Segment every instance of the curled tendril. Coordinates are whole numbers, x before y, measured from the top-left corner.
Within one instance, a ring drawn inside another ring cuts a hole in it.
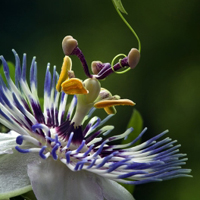
[[[124,54],[119,54],[117,55],[113,58],[113,59],[111,63],[111,67],[113,71],[114,72],[118,74],[123,74],[130,70],[132,68],[128,67],[127,65],[128,69],[127,67],[125,70],[119,72],[115,71],[114,67],[114,63],[117,58],[121,56],[126,57],[128,57]],[[119,63],[122,68],[124,68],[121,64],[121,60],[123,59],[119,59]]]
[[[138,36],[134,30],[131,26],[126,20],[121,13],[119,9],[116,5],[114,0],[112,0],[114,6],[121,19],[122,19],[127,26],[136,38],[138,42],[138,49],[140,53],[141,51],[141,44],[140,40]],[[126,11],[125,13],[127,14]]]

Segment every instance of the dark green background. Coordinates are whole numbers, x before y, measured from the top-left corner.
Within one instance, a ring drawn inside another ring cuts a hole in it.
[[[194,178],[182,178],[159,183],[152,183],[136,187],[134,194],[135,200],[200,200],[200,131],[199,122],[200,111],[199,107],[200,101],[200,92],[199,23],[200,0],[124,0],[123,4],[129,14],[126,18],[134,28],[140,37],[142,44],[141,61],[135,69],[124,75],[112,75],[101,84],[114,94],[118,94],[123,98],[129,98],[137,103],[136,107],[141,113],[144,119],[144,125],[149,128],[147,133],[143,139],[149,138],[167,129],[171,130],[168,135],[182,144],[181,151],[188,154],[187,168],[192,168]],[[7,60],[14,61],[11,49],[15,49],[22,58],[22,53],[27,53],[29,64],[33,56],[37,56],[39,76],[39,85],[43,84],[45,71],[47,62],[57,65],[59,72],[64,54],[61,48],[61,42],[64,36],[69,34],[78,40],[79,46],[83,52],[89,64],[94,60],[100,60],[104,62],[110,62],[117,53],[128,53],[132,47],[137,47],[137,41],[118,16],[110,0],[60,0],[56,1],[36,0],[1,0],[0,4],[1,10],[0,35],[0,54],[4,55]],[[115,125],[117,133],[122,133],[125,129],[131,113],[130,107],[120,107],[116,116],[109,121]],[[85,78],[77,57],[73,57],[73,68],[78,78]],[[105,117],[104,111],[99,111],[99,116]],[[40,91],[42,95],[42,85]]]

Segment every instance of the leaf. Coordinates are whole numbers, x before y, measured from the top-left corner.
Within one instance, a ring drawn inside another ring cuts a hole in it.
[[[10,76],[13,81],[15,80],[15,65],[11,62],[7,62],[9,69]],[[1,65],[0,68],[0,73],[3,79],[4,83],[7,83],[6,78],[4,74],[3,65]]]
[[[128,14],[122,4],[121,0],[112,0],[113,2],[113,3],[119,11],[125,14]]]
[[[134,109],[131,117],[127,126],[127,128],[133,127],[133,132],[129,134],[128,138],[122,141],[122,144],[126,144],[132,142],[141,132],[143,128],[143,121],[140,113],[135,109]],[[140,140],[138,140],[134,145],[134,146],[139,144],[140,142]]]
[[[127,143],[133,141],[141,132],[143,128],[143,120],[141,114],[135,109],[134,109],[131,117],[128,124],[127,128],[133,127],[134,129],[133,133],[131,133],[128,137],[128,139],[123,141],[123,143]],[[133,145],[136,145],[140,143],[140,139],[139,141],[138,141]]]
[[[133,141],[141,132],[143,128],[143,120],[140,113],[135,109],[134,109],[131,117],[128,124],[127,128],[133,127],[134,129],[134,131],[129,135],[127,139],[122,141],[122,144],[125,144]],[[134,189],[134,185],[122,184],[120,184],[124,187],[132,194],[133,194]],[[134,145],[134,146],[139,144],[140,142],[140,140],[138,140]]]
[[[32,192],[34,191],[31,191],[26,193],[22,195],[21,196],[26,200],[37,200],[34,193]]]
[[[39,98],[40,106],[43,111],[44,108],[44,98]]]
[[[3,133],[7,133],[9,129],[3,125],[1,123],[0,126],[0,132]]]

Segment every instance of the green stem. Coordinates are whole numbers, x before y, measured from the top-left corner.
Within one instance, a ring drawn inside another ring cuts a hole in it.
[[[126,20],[121,13],[117,7],[114,2],[114,0],[112,0],[114,6],[116,10],[120,17],[131,31],[134,35],[136,38],[138,42],[138,49],[140,53],[141,51],[141,44],[140,40],[138,36],[134,30],[131,26]]]

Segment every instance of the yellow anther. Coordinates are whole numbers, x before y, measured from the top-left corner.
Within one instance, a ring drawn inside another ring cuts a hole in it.
[[[120,105],[127,105],[134,106],[135,104],[134,102],[128,99],[120,99],[118,100],[103,100],[96,103],[94,105],[95,108],[103,108],[115,106]]]
[[[66,56],[65,56],[63,60],[63,62],[60,75],[59,79],[56,86],[56,90],[60,92],[61,90],[61,86],[64,81],[68,80],[69,76],[68,75],[68,71],[70,71],[72,67],[72,62],[70,57]]]
[[[88,90],[86,90],[81,80],[76,78],[72,78],[70,79],[69,79],[65,81],[61,84],[62,90],[67,94],[73,95],[76,94],[88,94]]]
[[[112,114],[116,114],[117,111],[116,110],[114,106],[110,107],[106,107],[104,108],[105,112],[109,115]]]

